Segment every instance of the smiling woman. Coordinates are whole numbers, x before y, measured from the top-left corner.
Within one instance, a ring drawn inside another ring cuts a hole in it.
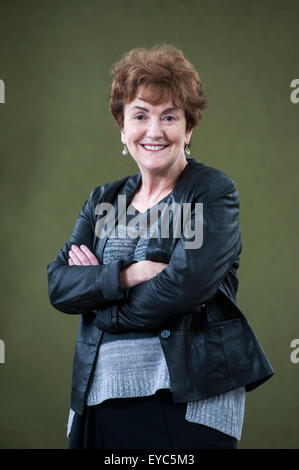
[[[193,66],[184,56],[182,52],[173,46],[164,45],[153,48],[150,52],[145,49],[134,49],[124,56],[114,67],[112,73],[114,79],[109,103],[111,112],[116,120],[121,130],[121,139],[124,146],[124,153],[128,150],[138,165],[142,173],[142,184],[135,193],[131,202],[138,209],[143,211],[151,207],[172,191],[176,178],[183,170],[187,163],[185,155],[190,155],[190,141],[193,130],[201,120],[201,114],[207,105],[207,101],[200,78]]]
[[[192,132],[192,129],[186,131],[186,122],[184,110],[173,106],[173,102],[169,101],[164,104],[154,105],[147,103],[147,107],[141,106],[144,101],[143,94],[143,89],[138,89],[137,94],[137,98],[130,103],[124,105],[124,126],[121,133],[121,137],[123,144],[125,144],[136,162],[142,171],[145,178],[145,185],[148,178],[148,172],[154,172],[162,176],[169,171],[181,172],[187,163],[185,158],[184,151],[185,146],[189,145]]]
[[[68,427],[71,448],[141,449],[171,449],[236,448],[243,426],[245,392],[254,389],[273,375],[273,371],[248,322],[236,303],[238,284],[237,273],[242,245],[239,224],[239,201],[236,186],[229,176],[190,157],[190,140],[193,130],[200,122],[207,102],[199,76],[182,52],[173,46],[161,45],[148,49],[135,49],[124,56],[112,69],[113,80],[109,106],[119,127],[124,155],[131,154],[139,169],[139,173],[94,188],[82,209],[70,238],[48,268],[49,296],[52,305],[62,312],[81,315],[73,367],[71,406]],[[197,206],[204,206],[200,214],[203,230],[202,243],[192,246],[186,243],[185,218],[179,237],[170,231],[168,237],[154,234],[146,227],[145,236],[136,236],[131,223],[136,214],[145,220],[162,208],[172,208],[171,223],[174,216],[172,207],[187,208],[191,226],[196,228]],[[109,206],[115,218],[110,231],[103,222],[105,210]],[[121,211],[118,206],[119,197],[126,200]]]

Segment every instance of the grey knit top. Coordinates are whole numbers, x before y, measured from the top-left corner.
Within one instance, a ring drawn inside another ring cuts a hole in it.
[[[87,391],[86,404],[90,406],[97,405],[108,399],[143,396],[150,396],[160,389],[172,389],[168,369],[157,331],[132,331],[115,334],[104,332],[97,357],[96,364]],[[199,423],[216,429],[240,440],[241,436],[244,415],[245,395],[245,388],[241,387],[226,393],[206,399],[187,403],[185,419],[194,423]],[[107,240],[103,255],[103,264],[109,263],[119,259],[133,258],[137,261],[145,260],[150,234],[149,227],[141,236],[137,236],[136,225],[128,224],[134,215],[126,214],[127,226],[116,226],[115,235]],[[74,413],[71,409],[68,424],[68,435],[70,431]],[[137,215],[142,215],[132,205],[131,210]],[[122,235],[118,237],[118,228],[122,228]],[[150,208],[142,216],[149,214]],[[123,236],[125,229],[126,237]]]

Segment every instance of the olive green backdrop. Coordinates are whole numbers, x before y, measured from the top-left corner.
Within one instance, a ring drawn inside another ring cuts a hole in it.
[[[270,381],[247,395],[243,436],[238,448],[299,448],[298,398],[299,394],[299,365],[291,362],[291,341],[299,337],[298,308],[298,147],[299,104],[290,102],[290,82],[299,76],[299,1],[183,0],[136,1],[56,0],[2,0],[0,4],[0,78],[5,82],[5,103],[0,105],[1,207],[1,301],[0,338],[5,342],[5,364],[0,364],[0,448],[65,448],[69,445],[65,434],[69,406],[72,361],[79,317],[60,313],[51,306],[48,299],[46,267],[69,237],[83,204],[95,186],[139,171],[130,156],[123,157],[119,131],[108,111],[112,64],[131,48],[152,46],[158,43],[169,43],[181,48],[197,69],[204,83],[209,103],[203,121],[193,134],[191,156],[230,175],[238,187],[240,199],[240,218],[243,241],[238,302],[254,329],[276,373]]]

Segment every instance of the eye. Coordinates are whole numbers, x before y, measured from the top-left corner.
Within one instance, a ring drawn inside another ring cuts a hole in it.
[[[169,122],[173,122],[171,121],[175,120],[175,117],[170,115],[166,115],[165,117],[164,115],[164,119]]]
[[[143,120],[144,119],[144,115],[142,114],[137,114],[139,115],[135,116],[135,119],[139,120]]]

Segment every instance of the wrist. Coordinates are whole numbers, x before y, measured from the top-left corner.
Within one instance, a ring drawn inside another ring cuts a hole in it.
[[[145,266],[144,262],[137,262],[125,268],[120,271],[120,288],[134,287],[136,285],[146,281],[150,278],[148,271]]]

